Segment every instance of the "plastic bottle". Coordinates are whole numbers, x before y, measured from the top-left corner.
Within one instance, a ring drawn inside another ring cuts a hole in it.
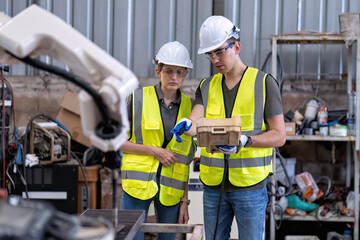
[[[352,90],[352,91],[348,93],[348,113],[347,117],[346,122],[348,126],[348,135],[355,135],[355,126],[356,108],[356,94],[355,90]]]
[[[305,119],[307,119],[309,123],[310,122],[315,119],[315,117],[317,113],[318,108],[318,104],[316,100],[312,100],[308,102],[306,106],[305,115]]]
[[[327,123],[328,115],[327,109],[325,105],[321,105],[318,110],[317,114],[317,118],[318,124],[325,124]]]
[[[353,91],[349,92],[348,97],[348,118],[355,118],[356,114],[356,94],[355,90],[351,90]]]
[[[349,216],[354,216],[354,200],[355,196],[354,191],[350,191],[348,194],[347,198],[346,199],[346,215]]]

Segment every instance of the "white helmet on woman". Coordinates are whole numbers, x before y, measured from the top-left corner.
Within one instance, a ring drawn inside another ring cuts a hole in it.
[[[219,47],[227,40],[233,37],[239,40],[239,35],[240,29],[235,26],[231,21],[226,18],[222,16],[211,16],[204,21],[200,29],[199,35],[200,45],[198,52],[198,54],[202,54],[213,50]]]
[[[184,67],[193,69],[193,65],[191,61],[189,53],[185,46],[178,42],[179,41],[173,41],[175,42],[170,42],[163,45],[159,50],[157,54],[154,59],[156,64],[158,63],[162,63],[167,65],[171,65]]]

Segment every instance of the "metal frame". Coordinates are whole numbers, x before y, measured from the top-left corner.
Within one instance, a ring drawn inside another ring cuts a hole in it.
[[[201,224],[169,224],[149,223],[143,223],[140,228],[138,232],[155,232],[160,233],[158,232],[165,233],[192,233],[190,240],[201,240],[203,235],[203,225]]]
[[[277,45],[280,44],[345,44],[348,50],[347,52],[348,66],[347,89],[349,92],[352,88],[352,46],[356,44],[356,79],[355,83],[356,85],[356,106],[360,105],[360,37],[347,37],[339,34],[327,35],[319,34],[321,35],[292,35],[273,35],[271,39],[272,47],[272,60],[271,73],[276,79],[277,59],[276,60],[277,52]],[[343,219],[330,219],[326,221],[337,221],[354,222],[354,230],[353,239],[359,239],[359,165],[357,153],[360,149],[360,111],[356,111],[356,137],[330,137],[308,136],[304,137],[300,136],[291,137],[287,137],[288,140],[307,141],[347,141],[349,146],[347,148],[347,169],[351,169],[351,148],[350,146],[353,142],[354,180],[355,206],[355,216],[351,218],[347,217]],[[275,222],[273,214],[271,214],[270,223],[270,239],[275,240]],[[320,221],[315,218],[300,218],[304,221]],[[272,197],[271,203],[273,206],[274,200]]]

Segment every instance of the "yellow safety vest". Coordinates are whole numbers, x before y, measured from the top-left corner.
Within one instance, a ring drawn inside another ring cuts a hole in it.
[[[158,147],[162,147],[164,140],[164,129],[157,95],[154,86],[137,89],[133,92],[132,117],[132,133],[129,141],[134,143]],[[193,159],[195,146],[191,136],[182,135],[183,143],[178,143],[173,137],[165,148],[175,153],[179,163],[176,163],[170,167],[163,166],[161,170],[160,181],[160,189],[159,198],[162,204],[166,206],[171,206],[179,203],[184,194],[185,185],[188,180],[189,169],[189,165]],[[155,196],[159,189],[156,178],[159,162],[155,157],[147,155],[128,154],[124,153],[121,170],[122,182],[123,190],[133,197],[143,200],[149,199]],[[181,101],[178,113],[177,122],[182,118],[189,116],[192,107],[191,100],[188,96],[181,94]]]
[[[243,76],[237,94],[231,116],[238,115],[241,117],[241,128],[242,134],[249,135],[257,135],[265,132],[268,128],[264,121],[264,108],[266,96],[265,82],[266,74],[254,68],[248,67]],[[242,187],[246,187],[254,185],[265,179],[272,170],[272,160],[273,148],[256,148],[250,147],[248,148],[243,148],[236,154],[231,155],[229,161],[229,182],[235,186]],[[205,118],[226,118],[224,101],[222,89],[222,81],[223,75],[219,73],[203,81],[200,86],[205,112]],[[201,149],[200,172],[200,177],[203,183],[209,186],[217,186],[222,182],[224,171],[224,154],[220,153],[210,154],[204,147]]]

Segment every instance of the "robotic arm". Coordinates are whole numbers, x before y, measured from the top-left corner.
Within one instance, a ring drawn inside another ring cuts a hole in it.
[[[132,72],[92,42],[86,38],[61,19],[42,8],[36,5],[32,5],[12,18],[0,12],[0,64],[14,64],[24,62],[43,69],[40,65],[33,62],[35,57],[43,54],[54,58],[69,66],[73,73],[79,76],[87,82],[82,84],[93,91],[99,98],[95,98],[88,91],[82,90],[79,95],[81,119],[84,134],[89,137],[93,145],[104,152],[116,151],[128,138],[129,123],[127,118],[126,99],[138,85],[138,80]],[[87,84],[97,85],[96,91]],[[66,78],[67,74],[57,74]]]

